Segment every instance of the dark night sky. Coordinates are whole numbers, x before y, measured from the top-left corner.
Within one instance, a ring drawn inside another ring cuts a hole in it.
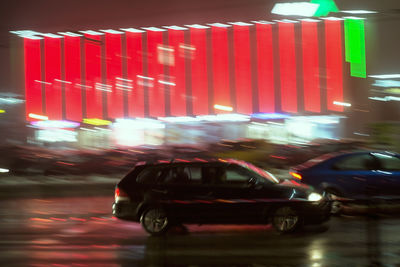
[[[280,1],[270,0],[171,0],[167,1],[157,0],[136,1],[130,0],[71,0],[67,1],[53,0],[13,0],[11,1],[1,1],[0,8],[0,91],[10,91],[12,84],[10,68],[11,64],[10,47],[10,30],[34,30],[44,32],[53,32],[71,30],[99,29],[127,27],[155,26],[236,21],[247,21],[255,19],[270,19],[270,11],[275,2],[290,2],[295,0]],[[382,14],[376,20],[380,23],[374,23],[368,31],[372,41],[370,51],[374,60],[373,72],[400,72],[398,67],[399,57],[398,49],[400,41],[398,27],[400,15]],[[336,0],[339,9],[367,9],[380,10],[391,13],[395,9],[400,9],[400,0]]]

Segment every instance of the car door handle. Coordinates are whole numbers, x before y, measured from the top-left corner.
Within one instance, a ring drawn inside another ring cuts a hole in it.
[[[368,179],[360,177],[359,177],[353,177],[353,179],[358,180],[364,182]]]
[[[152,191],[158,193],[166,194],[169,192],[166,190],[164,190],[152,189]]]

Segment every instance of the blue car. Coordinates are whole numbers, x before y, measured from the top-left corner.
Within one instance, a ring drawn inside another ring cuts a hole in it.
[[[317,189],[326,191],[335,196],[359,200],[366,200],[372,197],[378,197],[391,199],[396,198],[400,199],[400,155],[396,153],[386,152],[363,151],[361,152],[345,152],[329,154],[310,160],[305,163],[292,168],[289,173],[296,179]]]

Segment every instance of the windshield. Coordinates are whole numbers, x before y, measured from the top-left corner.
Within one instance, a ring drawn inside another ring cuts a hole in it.
[[[262,177],[275,184],[277,184],[279,183],[279,179],[277,179],[274,175],[267,171],[258,167],[257,167],[250,163],[243,161],[231,159],[227,161],[230,163],[233,163],[245,168],[251,171],[256,173]]]

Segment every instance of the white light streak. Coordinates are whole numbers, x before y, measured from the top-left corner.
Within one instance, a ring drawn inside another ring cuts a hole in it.
[[[72,82],[68,81],[66,81],[58,79],[54,79],[54,81],[57,81],[63,83],[72,84]]]
[[[377,11],[363,10],[341,10],[340,12],[344,13],[353,14],[369,14],[378,13]]]
[[[48,120],[48,116],[41,115],[32,113],[29,113],[28,117],[35,119],[42,120]]]
[[[146,31],[144,31],[139,29],[131,28],[123,28],[119,29],[121,30],[134,33],[142,33]]]
[[[197,24],[193,24],[189,25],[185,25],[186,27],[200,29],[205,29],[210,28],[209,26]]]
[[[393,79],[400,78],[400,74],[384,74],[382,75],[369,75],[368,77],[379,79]]]
[[[117,81],[118,80],[129,82],[132,82],[133,80],[123,78],[119,77],[116,77]]]
[[[187,28],[179,26],[174,26],[176,25],[172,26],[163,26],[164,28],[174,30],[187,30]]]
[[[142,29],[144,29],[148,31],[152,31],[159,32],[166,31],[166,30],[161,28],[155,27],[142,27]]]
[[[225,106],[217,104],[216,105],[215,103],[214,108],[218,110],[229,111],[233,111],[233,108],[229,106]]]
[[[230,24],[238,26],[250,26],[254,25],[254,24],[242,22],[229,22],[229,24]]]
[[[275,4],[275,5],[271,11],[272,14],[275,14],[287,16],[301,16],[310,17],[314,15],[318,9],[320,5],[318,4],[311,3],[307,2],[298,2],[294,3],[279,3]]]
[[[107,29],[105,30],[99,30],[102,32],[112,34],[123,34],[123,32],[111,29]]]
[[[349,107],[353,106],[349,103],[337,101],[333,101],[333,104],[336,105],[348,107]]]
[[[221,23],[210,23],[212,24],[208,24],[208,25],[216,27],[220,27],[225,28],[231,27],[232,26],[227,24]]]
[[[43,84],[50,85],[53,83],[43,81],[35,80],[35,82],[42,83]]]
[[[176,86],[176,84],[172,82],[171,82],[160,80],[157,81],[161,84],[173,86]]]

